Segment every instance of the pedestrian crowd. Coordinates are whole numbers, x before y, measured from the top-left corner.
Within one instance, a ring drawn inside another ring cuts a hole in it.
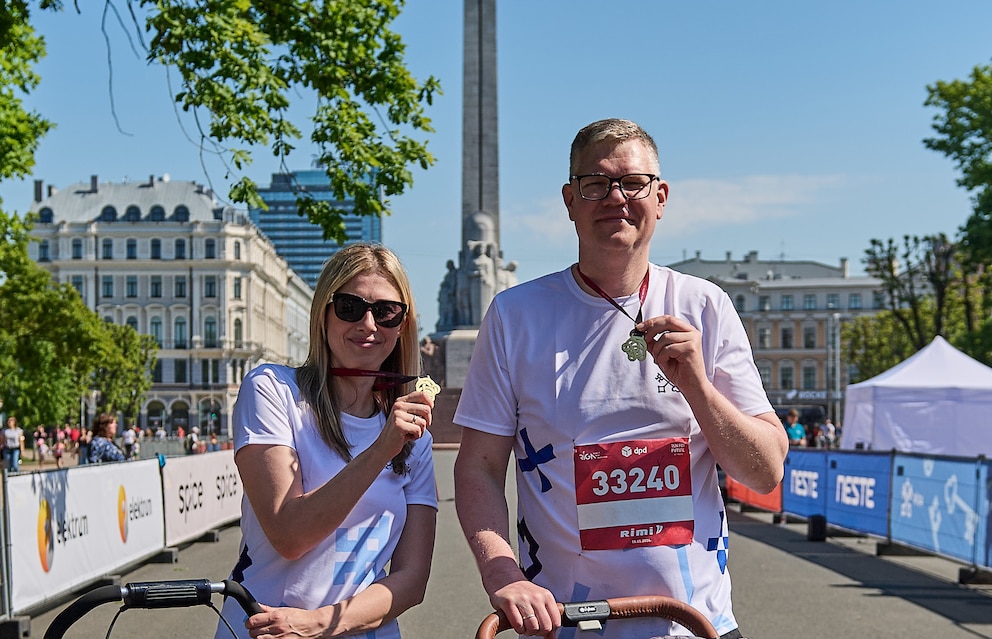
[[[826,418],[824,422],[805,425],[799,422],[800,415],[797,409],[789,409],[785,416],[783,425],[789,439],[790,446],[823,448],[828,449],[838,448],[841,434],[841,428],[839,424],[835,425],[830,418]]]
[[[217,434],[213,433],[204,437],[199,435],[199,428],[193,427],[187,432],[181,426],[171,437],[160,424],[155,430],[131,424],[119,433],[117,418],[113,414],[104,413],[96,416],[92,429],[82,428],[77,423],[67,422],[61,426],[40,424],[26,432],[15,416],[7,416],[3,433],[3,463],[8,472],[21,472],[22,462],[36,463],[39,471],[47,467],[61,469],[69,465],[83,465],[91,463],[126,461],[140,458],[142,440],[153,440],[160,442],[169,439],[180,440],[187,455],[222,450]]]

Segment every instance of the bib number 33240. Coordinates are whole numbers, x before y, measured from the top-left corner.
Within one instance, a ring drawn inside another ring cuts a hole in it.
[[[642,440],[574,446],[576,497],[581,542],[583,550],[603,550],[691,543],[693,534],[693,511],[688,438],[669,438],[657,440]]]

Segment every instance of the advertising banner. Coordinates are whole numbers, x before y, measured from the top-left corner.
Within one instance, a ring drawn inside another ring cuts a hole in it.
[[[209,531],[238,520],[241,514],[242,488],[232,450],[223,450],[217,452],[166,458],[162,471],[162,482],[165,512],[165,542],[168,547],[195,539]]]
[[[854,453],[830,452],[827,456],[827,506],[826,519],[829,524],[884,537],[888,535],[888,509],[890,501],[890,480],[892,469],[892,453]]]
[[[10,544],[12,610],[16,614],[38,604],[159,552],[164,547],[162,491],[157,459],[133,462],[75,467],[63,470],[14,475],[7,479]]]
[[[978,546],[985,543],[987,532],[987,517],[981,516],[980,511],[987,508],[987,465],[975,460],[957,460],[901,454],[896,454],[893,466],[891,517],[891,538],[895,541],[965,561],[978,563]]]
[[[749,488],[728,475],[725,480],[727,498],[747,505],[774,513],[779,513],[782,509],[782,484],[777,485],[769,494],[761,494]]]
[[[827,477],[827,457],[823,451],[809,450],[793,447],[789,451],[785,461],[785,474],[782,493],[782,511],[804,517],[826,514]]]

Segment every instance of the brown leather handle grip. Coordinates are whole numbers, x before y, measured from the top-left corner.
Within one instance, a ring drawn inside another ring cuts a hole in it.
[[[676,622],[691,631],[694,636],[709,639],[718,639],[719,635],[710,621],[701,613],[691,606],[674,598],[663,596],[637,596],[606,599],[610,609],[608,619],[617,619],[641,617],[660,617]],[[497,634],[511,628],[504,614],[500,611],[489,614],[483,621],[476,634],[476,639],[494,639]],[[558,603],[559,612],[564,612],[564,604]]]

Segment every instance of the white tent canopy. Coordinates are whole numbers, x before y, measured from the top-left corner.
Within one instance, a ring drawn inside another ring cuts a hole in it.
[[[974,457],[983,454],[992,458],[992,368],[984,365],[952,347],[944,338],[937,336],[930,345],[884,373],[860,383],[847,386],[841,447],[848,449],[861,448],[874,450],[924,453]]]

